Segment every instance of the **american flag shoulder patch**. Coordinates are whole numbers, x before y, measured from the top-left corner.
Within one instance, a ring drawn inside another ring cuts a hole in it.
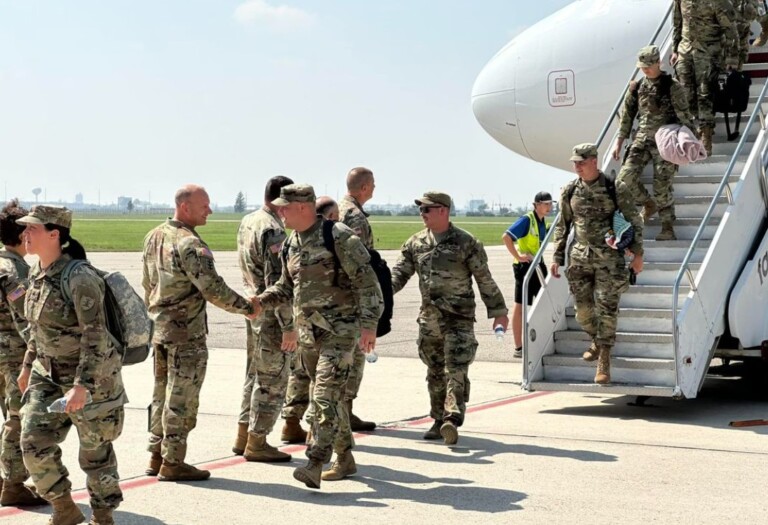
[[[26,288],[22,285],[19,285],[18,287],[11,292],[8,296],[9,300],[14,301],[15,301],[19,299],[24,296],[26,292]]]
[[[205,247],[201,247],[197,249],[198,256],[207,257],[213,259],[213,254],[209,248]]]

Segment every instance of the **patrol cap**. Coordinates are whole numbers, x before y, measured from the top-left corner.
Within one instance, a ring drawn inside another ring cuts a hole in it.
[[[648,46],[642,47],[638,53],[638,60],[636,66],[639,67],[648,67],[652,66],[660,61],[660,53],[658,47],[655,45],[650,45]]]
[[[552,197],[550,193],[543,191],[541,191],[535,195],[534,202],[535,203],[551,203],[552,201]]]
[[[450,208],[452,202],[451,198],[448,194],[436,191],[427,191],[421,198],[414,201],[417,206],[428,205],[426,206],[435,205],[439,205],[444,206]]]
[[[42,205],[36,205],[31,208],[30,213],[16,221],[19,224],[54,224],[69,229],[71,228],[72,218],[72,211],[65,207]]]
[[[285,206],[293,202],[314,203],[316,199],[315,193],[313,187],[307,184],[292,184],[284,186],[280,190],[280,196],[271,203],[276,206]]]
[[[574,146],[573,150],[573,154],[570,159],[572,161],[583,161],[589,158],[598,156],[598,150],[596,145],[591,143],[585,143]]]

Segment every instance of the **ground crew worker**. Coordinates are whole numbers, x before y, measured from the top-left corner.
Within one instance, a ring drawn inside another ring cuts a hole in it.
[[[340,220],[340,214],[338,205],[335,200],[328,196],[321,196],[317,198],[316,205],[317,213],[327,220],[338,221]]]
[[[124,405],[127,401],[121,374],[122,358],[109,340],[104,305],[105,285],[103,279],[86,263],[71,269],[69,285],[71,300],[64,295],[61,274],[73,259],[86,259],[85,249],[70,235],[72,216],[71,210],[60,207],[38,205],[16,222],[27,226],[23,235],[27,253],[37,255],[39,260],[30,273],[25,305],[25,314],[30,330],[28,346],[18,384],[27,400],[22,409],[21,444],[24,462],[40,495],[52,503],[54,509],[49,524],[64,525],[81,523],[85,518],[71,497],[71,484],[66,467],[61,463],[61,445],[73,424],[78,432],[80,466],[86,474],[86,483],[93,512],[90,525],[114,525],[113,512],[123,499],[112,442],[121,435],[124,419]],[[60,397],[66,398],[65,412],[48,412],[47,408]]]
[[[368,215],[362,206],[372,198],[375,187],[374,175],[371,170],[363,167],[357,167],[350,170],[346,178],[347,194],[339,201],[339,211],[340,221],[349,227],[360,239],[366,248],[374,250],[374,240],[371,227],[368,221]],[[352,431],[373,431],[376,427],[376,423],[362,420],[353,413],[353,403],[359,392],[363,376],[366,361],[364,352],[358,348],[354,354],[354,360],[346,387],[344,400],[347,405],[349,416],[349,420]]]
[[[206,306],[208,301],[229,312],[254,317],[253,304],[230,288],[216,272],[213,254],[194,228],[205,225],[211,212],[208,194],[202,186],[186,185],[176,192],[174,217],[149,232],[144,240],[143,265],[143,285],[148,312],[154,323],[153,337],[155,380],[152,401],[149,444],[148,449],[152,454],[146,474],[158,476],[159,481],[191,481],[208,479],[210,472],[185,463],[188,433],[195,427],[200,393],[207,366],[208,352],[206,344],[207,325]]]
[[[634,228],[634,239],[628,249],[635,255],[629,267],[636,273],[641,273],[643,264],[642,223],[629,188],[622,180],[615,183],[616,201],[615,205],[604,174],[597,167],[598,149],[593,143],[575,145],[571,159],[578,177],[563,188],[560,203],[561,214],[554,226],[553,240],[555,248],[551,270],[553,278],[560,278],[560,267],[565,264],[565,253],[570,229],[574,228],[575,240],[569,250],[569,264],[565,272],[574,301],[577,321],[593,341],[583,355],[585,361],[598,360],[595,383],[606,384],[610,382],[610,353],[615,341],[620,295],[629,288],[629,274],[625,265],[624,254],[610,247],[606,242],[606,232],[612,229],[614,212],[618,209]]]
[[[23,482],[30,476],[24,465],[20,443],[21,431],[20,410],[22,406],[22,394],[16,381],[21,371],[28,338],[28,327],[24,314],[24,304],[29,266],[25,261],[26,249],[21,237],[25,227],[15,222],[28,214],[27,210],[19,206],[18,200],[11,200],[0,212],[0,237],[3,247],[0,251],[0,381],[0,401],[3,405],[5,417],[0,445],[0,468],[2,475],[0,482],[0,505],[20,507],[47,504],[45,500],[26,487]]]
[[[252,321],[246,321],[248,361],[236,442],[233,451],[248,461],[267,462],[282,462],[291,460],[290,454],[282,452],[267,443],[267,436],[272,430],[282,408],[294,353],[297,347],[298,335],[295,329],[290,305],[283,305],[267,310],[258,318]],[[280,255],[286,236],[284,225],[277,214],[277,208],[270,202],[279,197],[281,187],[294,183],[291,179],[281,176],[268,179],[262,208],[243,217],[238,232],[238,259],[246,295],[252,297],[262,292],[269,286],[277,282],[282,272]],[[291,421],[302,432],[298,419]]]
[[[299,345],[302,362],[314,382],[311,402],[314,415],[311,428],[312,438],[307,450],[308,465],[294,470],[294,478],[311,488],[320,488],[321,480],[339,480],[357,471],[352,451],[353,441],[343,400],[343,391],[352,362],[355,342],[366,352],[373,350],[376,338],[376,329],[382,308],[382,296],[376,275],[371,267],[368,251],[357,236],[345,225],[337,222],[331,229],[340,266],[335,272],[334,255],[324,246],[322,218],[316,214],[314,189],[309,185],[294,184],[282,187],[280,197],[272,203],[278,206],[286,227],[293,230],[282,252],[283,264],[281,279],[257,297],[262,307],[274,307],[285,302],[293,301],[294,321],[299,330]],[[331,458],[332,449],[336,451],[337,459],[328,471],[322,473],[322,465]]]
[[[454,226],[450,221],[451,198],[446,193],[430,191],[415,200],[426,228],[410,237],[402,246],[400,255],[392,270],[392,286],[395,293],[401,290],[414,273],[418,274],[422,302],[418,320],[419,327],[418,350],[422,362],[427,365],[427,380],[433,425],[422,437],[433,440],[443,438],[446,444],[452,445],[458,441],[458,429],[463,423],[470,392],[469,365],[473,362],[478,344],[474,335],[475,303],[472,282],[473,276],[490,319],[494,319],[492,327],[501,325],[505,331],[508,325],[508,311],[502,294],[489,271],[487,255],[481,242],[468,232]]]
[[[734,68],[738,66],[738,43],[739,39],[735,25],[735,15],[732,4],[727,0],[674,0],[672,66],[676,68],[678,77],[685,90],[689,106],[693,114],[697,116],[699,134],[709,156],[712,152],[712,137],[715,124],[714,113],[714,86],[719,74],[723,52],[720,41],[725,41],[726,66]]]
[[[515,347],[513,357],[522,358],[523,281],[539,248],[547,233],[547,228],[545,218],[552,210],[552,196],[547,192],[541,191],[534,196],[533,210],[522,216],[502,235],[502,239],[507,249],[514,259],[513,268],[515,280],[514,303],[512,315],[512,328]],[[529,281],[527,304],[531,305],[542,284],[537,275]],[[547,275],[546,267],[542,259],[539,265],[543,275]]]
[[[658,210],[662,228],[656,241],[675,240],[674,226],[675,214],[673,188],[673,179],[678,170],[678,166],[665,160],[660,156],[656,142],[655,135],[660,127],[669,124],[681,124],[693,129],[694,125],[683,87],[668,74],[661,70],[659,50],[655,45],[642,47],[638,54],[637,67],[641,68],[645,76],[640,81],[632,83],[624,99],[617,142],[613,151],[614,159],[619,160],[625,139],[631,136],[633,120],[638,119],[638,128],[616,181],[623,181],[632,193],[636,204],[643,205],[643,215],[645,222]],[[643,168],[653,161],[653,198],[649,194],[641,180]]]

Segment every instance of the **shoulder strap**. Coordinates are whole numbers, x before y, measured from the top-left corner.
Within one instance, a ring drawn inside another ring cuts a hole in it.
[[[337,254],[335,240],[333,236],[333,228],[337,221],[335,221],[324,219],[322,225],[323,243],[325,248],[333,255],[334,263],[334,271],[333,286],[338,286],[339,271],[341,264]]]
[[[618,209],[618,206],[616,190],[615,179],[612,175],[604,174],[605,180],[605,186],[608,193],[616,209]]]
[[[671,94],[671,88],[673,81],[673,79],[671,75],[667,73],[662,73],[660,80],[661,91],[663,95],[668,96]]]
[[[77,259],[72,259],[67,264],[62,271],[60,278],[61,278],[61,284],[62,294],[69,304],[73,303],[70,284],[71,276],[73,270],[81,265],[88,264],[87,260]]]
[[[578,179],[575,179],[575,180],[571,182],[567,188],[566,197],[567,195],[567,200],[570,206],[570,201],[571,201],[575,191],[577,182],[578,182]]]

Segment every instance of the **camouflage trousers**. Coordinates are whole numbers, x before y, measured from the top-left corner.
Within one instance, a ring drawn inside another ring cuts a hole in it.
[[[20,440],[21,436],[21,423],[20,412],[22,405],[22,394],[18,386],[16,379],[22,367],[23,353],[16,362],[0,357],[0,395],[2,395],[3,411],[5,415],[5,421],[2,431],[2,440],[0,444],[0,468],[4,481],[11,483],[22,483],[30,476],[23,462]]]
[[[714,86],[717,80],[720,69],[721,52],[719,46],[714,48],[709,52],[694,50],[689,53],[680,53],[678,62],[675,67],[678,79],[684,88],[689,105],[691,113],[698,118],[698,127],[709,127],[714,128],[715,124],[714,105]]]
[[[22,410],[22,424],[21,443],[24,461],[39,494],[50,502],[72,491],[67,468],[62,464],[60,444],[64,441],[71,427],[76,426],[79,439],[79,463],[86,476],[86,487],[90,496],[90,504],[93,509],[116,509],[123,499],[117,468],[117,461],[112,442],[120,436],[124,421],[124,410],[122,396],[114,401],[99,401],[95,393],[93,402],[75,414],[47,413],[47,407],[71,389],[72,385],[60,386],[39,375],[33,369],[27,394],[29,398]]]
[[[353,362],[345,389],[344,398],[345,401],[350,401],[355,399],[359,392],[363,377],[366,360],[366,354],[356,344],[353,356]]]
[[[615,343],[620,296],[629,286],[629,275],[622,257],[617,256],[614,261],[602,261],[593,265],[579,265],[571,264],[565,271],[570,290],[573,295],[576,312],[576,319],[595,344],[611,348]]]
[[[678,171],[678,166],[661,158],[655,141],[650,139],[644,140],[636,139],[630,146],[625,160],[617,177],[617,182],[623,182],[631,192],[636,204],[641,206],[647,201],[652,199],[656,204],[659,216],[663,223],[673,224],[676,217],[675,212],[673,190],[673,180]],[[653,199],[641,180],[642,173],[645,167],[649,162],[653,162]]]
[[[436,307],[424,307],[421,312],[418,321],[419,326],[418,345],[419,356],[428,369],[426,377],[431,406],[430,415],[434,420],[444,420],[449,419],[460,427],[463,423],[470,392],[470,381],[468,375],[469,366],[474,360],[478,344],[474,334],[474,320],[449,317],[443,314]]]
[[[354,445],[349,422],[349,416],[346,405],[343,401],[345,387],[353,359],[353,349],[356,342],[355,337],[339,336],[325,331],[321,336],[315,336],[315,344],[311,346],[303,344],[300,348],[300,357],[302,365],[313,383],[310,401],[312,440],[307,449],[306,454],[308,458],[325,463],[330,460],[333,450],[338,454],[352,449]]]
[[[290,353],[283,352],[279,347],[275,348],[273,344],[264,344],[270,338],[261,338],[258,333],[254,333],[251,323],[247,321],[247,367],[240,413],[238,422],[249,424],[249,432],[258,435],[266,435],[271,432],[278,417],[285,397],[292,357]]]
[[[738,32],[740,41],[739,44],[738,70],[741,70],[743,66],[747,61],[750,48],[750,44],[749,39],[751,35],[751,22],[740,21],[735,24]],[[722,63],[725,64],[725,56]]]
[[[301,354],[300,349],[291,354],[290,367],[291,366],[282,413],[282,418],[286,419],[295,417],[300,420],[304,417],[309,405],[310,389],[311,379],[301,363]]]
[[[158,344],[154,346],[154,372],[155,378],[150,417],[150,433],[148,451],[162,454],[164,460],[173,464],[183,462],[186,455],[188,435],[196,426],[200,392],[206,374],[208,354],[205,338],[186,343],[180,344]]]

